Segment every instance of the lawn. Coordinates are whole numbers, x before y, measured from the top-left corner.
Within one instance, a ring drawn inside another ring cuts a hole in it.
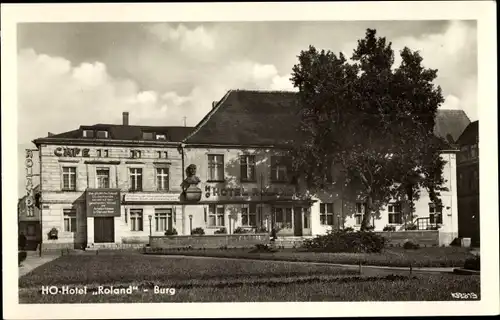
[[[248,249],[235,249],[221,250],[217,249],[197,250],[164,250],[160,252],[153,252],[150,254],[222,257],[248,259],[292,261],[317,262],[323,262],[341,264],[357,264],[383,266],[406,267],[410,265],[413,267],[463,267],[465,260],[474,256],[466,248],[454,247],[427,247],[416,250],[406,250],[402,248],[390,248],[384,249],[382,253],[338,253],[308,252],[297,249],[282,249],[277,252],[269,253],[250,253]]]
[[[323,265],[313,265],[271,261],[256,261],[191,258],[182,258],[124,253],[123,254],[73,255],[63,256],[36,269],[19,279],[19,298],[21,303],[81,303],[104,302],[138,302],[267,301],[345,301],[398,300],[402,301],[421,300],[453,300],[451,292],[474,292],[479,296],[479,276],[457,276],[452,274],[432,275],[405,275],[373,276],[359,275],[356,269],[344,269]],[[65,285],[72,287],[88,287],[88,293],[79,295],[41,294],[41,286],[56,286],[60,287]],[[130,285],[138,286],[138,290],[128,294],[104,295],[94,293],[98,286],[126,287]],[[175,288],[175,295],[155,294],[153,290],[155,285],[164,288]]]

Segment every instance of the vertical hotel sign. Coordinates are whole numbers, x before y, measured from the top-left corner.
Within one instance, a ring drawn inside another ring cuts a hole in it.
[[[26,205],[27,207],[31,207],[34,205],[33,200],[33,176],[35,176],[35,174],[33,174],[33,150],[29,149],[26,149],[25,167],[26,169],[26,194],[27,196],[25,202],[26,200]]]
[[[109,217],[120,216],[120,190],[116,189],[88,189],[86,192],[87,217]]]

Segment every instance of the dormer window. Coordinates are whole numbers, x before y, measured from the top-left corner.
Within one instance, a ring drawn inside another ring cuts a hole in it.
[[[131,150],[130,153],[130,157],[133,158],[141,158],[141,151],[139,150]]]
[[[156,134],[156,140],[166,140],[166,135],[164,134]]]
[[[94,131],[92,130],[83,130],[83,137],[88,138],[93,138],[94,136]]]
[[[97,138],[104,139],[108,138],[109,134],[108,135],[108,131],[103,130],[99,130],[98,132],[97,130]]]
[[[143,140],[153,140],[154,135],[153,134],[152,132],[143,132]]]

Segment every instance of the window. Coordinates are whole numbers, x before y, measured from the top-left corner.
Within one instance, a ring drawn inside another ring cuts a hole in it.
[[[402,217],[401,213],[400,204],[395,203],[393,204],[389,204],[388,207],[389,220],[389,224],[402,224]]]
[[[474,159],[478,157],[478,148],[477,144],[473,144],[471,147],[470,152],[471,150],[471,159]]]
[[[130,157],[133,158],[141,158],[141,151],[139,150],[131,150],[130,153]]]
[[[241,181],[254,181],[256,180],[255,173],[255,156],[253,155],[242,155],[240,158],[240,163]]]
[[[210,227],[220,227],[224,226],[224,217],[225,207],[222,205],[218,205],[212,204],[214,205],[209,205],[209,215],[208,217],[209,219],[208,223]]]
[[[76,167],[63,167],[63,190],[70,191],[72,191],[76,190]]]
[[[208,167],[209,175],[208,180],[211,181],[223,181],[224,179],[224,156],[222,155],[208,155]]]
[[[355,215],[356,221],[356,225],[361,225],[363,217],[366,211],[366,203],[363,203],[359,202],[357,203],[356,204],[356,210]]]
[[[276,182],[284,182],[288,180],[287,173],[288,169],[287,162],[287,158],[285,157],[273,156],[271,158],[271,181]]]
[[[97,138],[103,139],[108,138],[108,131],[100,130],[98,131],[97,132]]]
[[[34,207],[32,206],[27,206],[26,209],[27,207],[26,216],[29,217],[33,217],[34,215]]]
[[[256,208],[256,204],[251,204],[247,205],[243,205],[242,208],[242,225],[245,226],[256,226],[256,214],[257,210]]]
[[[29,224],[31,225],[27,225],[27,236],[35,236],[36,232],[36,227],[37,226]]]
[[[64,231],[67,232],[76,232],[76,210],[74,209],[65,209],[63,210],[64,222]]]
[[[169,219],[172,215],[172,209],[155,209],[155,231],[159,232],[163,232],[172,227],[168,225],[170,219]]]
[[[153,138],[153,133],[151,132],[143,132],[143,140],[152,140]]]
[[[143,213],[142,209],[130,209],[130,221],[131,231],[143,231]]]
[[[164,134],[156,134],[156,140],[166,140],[166,135]]]
[[[130,168],[130,190],[135,191],[142,191],[142,168]]]
[[[321,203],[320,206],[320,223],[323,225],[328,225],[332,226],[334,224],[334,220],[333,203]]]
[[[469,156],[469,147],[467,146],[462,146],[461,149],[461,153],[460,151],[461,155],[462,161],[468,160]]]
[[[430,203],[429,206],[429,222],[432,224],[442,224],[442,206],[434,204],[435,203]]]
[[[292,228],[292,208],[275,208],[275,222],[278,228]]]
[[[167,159],[168,157],[168,152],[157,151],[157,158],[163,158]]]
[[[109,175],[110,177],[109,169],[107,168],[99,168],[96,170],[97,182],[97,188],[108,188],[110,187],[110,183]]]
[[[89,138],[93,138],[94,136],[94,131],[92,130],[83,130],[83,137]]]
[[[169,169],[167,168],[158,168],[156,169],[157,173],[157,190],[164,191],[170,190],[169,189]]]

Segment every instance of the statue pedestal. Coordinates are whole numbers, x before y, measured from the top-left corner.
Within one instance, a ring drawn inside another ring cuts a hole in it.
[[[201,189],[197,187],[194,185],[190,185],[184,192],[184,197],[186,201],[194,202],[195,201],[200,201],[202,193]]]

